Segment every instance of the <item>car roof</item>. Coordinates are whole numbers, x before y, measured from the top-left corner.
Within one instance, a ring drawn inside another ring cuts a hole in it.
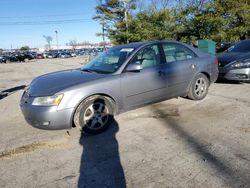
[[[191,46],[182,42],[173,40],[162,40],[160,41],[149,41],[141,42],[137,42],[126,44],[114,46],[111,48],[132,48],[137,49],[144,46],[152,44],[152,45],[154,44],[171,43],[181,44],[182,45],[189,48],[191,50],[197,55],[200,56],[207,54],[199,50],[198,49]]]
[[[135,49],[145,45],[156,44],[164,43],[168,42],[182,44],[186,45],[183,43],[178,41],[172,40],[162,40],[160,41],[151,41],[139,42],[135,42],[127,44],[119,45],[113,47],[126,48],[135,48]]]
[[[247,39],[243,40],[240,41],[244,42],[242,41],[250,42],[250,39]]]
[[[141,46],[146,44],[150,44],[152,42],[132,42],[134,43],[124,44],[115,46],[113,47],[126,48],[137,48]]]

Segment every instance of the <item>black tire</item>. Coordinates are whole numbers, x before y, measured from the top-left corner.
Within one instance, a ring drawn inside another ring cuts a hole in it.
[[[93,96],[86,99],[79,105],[74,115],[74,122],[75,126],[80,128],[83,132],[90,134],[98,134],[104,132],[109,126],[112,122],[113,121],[114,109],[114,104],[113,100],[107,97],[98,95],[99,96]],[[101,109],[100,111],[98,110]]]
[[[208,92],[209,85],[209,81],[206,75],[205,75],[201,73],[197,75],[192,82],[190,87],[189,90],[188,94],[188,98],[194,100],[201,100],[205,98]]]

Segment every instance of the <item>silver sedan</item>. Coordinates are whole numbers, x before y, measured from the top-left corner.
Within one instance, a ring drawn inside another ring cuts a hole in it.
[[[184,96],[194,100],[202,100],[207,94],[209,86],[217,79],[218,73],[218,62],[215,56],[204,53],[186,44],[174,41],[159,41],[157,42],[148,42],[134,43],[113,47],[100,55],[83,67],[77,69],[61,71],[43,75],[34,79],[23,94],[20,104],[23,114],[27,122],[33,126],[42,129],[68,129],[74,127],[80,127],[82,131],[92,134],[97,134],[107,129],[113,119],[114,115],[149,104],[158,102],[180,96]]]

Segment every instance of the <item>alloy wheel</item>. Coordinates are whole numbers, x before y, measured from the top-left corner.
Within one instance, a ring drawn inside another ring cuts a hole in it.
[[[90,129],[94,129],[96,130],[101,128],[108,122],[109,118],[109,112],[107,107],[105,104],[98,102],[99,103],[94,103],[88,106],[85,111],[84,114],[84,124]]]
[[[200,78],[196,80],[195,87],[195,94],[200,97],[201,97],[205,94],[207,87],[206,89],[207,85],[206,87],[206,80],[205,82],[204,78]]]

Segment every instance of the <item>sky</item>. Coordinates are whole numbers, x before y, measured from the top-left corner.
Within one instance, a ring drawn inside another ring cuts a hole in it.
[[[40,48],[46,46],[46,41],[43,37],[43,35],[50,36],[53,38],[52,44],[56,44],[56,29],[58,32],[58,37],[59,45],[64,45],[71,40],[75,39],[79,42],[87,41],[95,43],[96,42],[101,42],[101,37],[97,37],[96,33],[101,31],[101,27],[97,21],[91,20],[95,13],[96,0],[0,0],[0,5],[1,9],[0,14],[0,48],[8,49],[13,48],[19,48],[26,45],[33,47]]]

